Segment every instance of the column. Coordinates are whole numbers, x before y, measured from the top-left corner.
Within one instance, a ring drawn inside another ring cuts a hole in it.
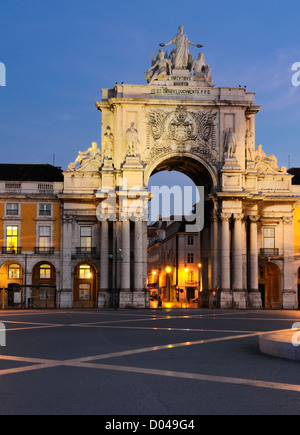
[[[233,248],[233,287],[234,291],[238,292],[242,291],[243,287],[243,256],[242,258],[243,246],[242,224],[243,214],[234,214],[233,218],[234,220]]]
[[[283,219],[283,238],[284,256],[284,260],[283,293],[282,295],[283,309],[295,309],[297,306],[297,280],[295,274],[297,274],[294,265],[294,228],[293,223],[294,221],[293,216],[284,216]]]
[[[130,221],[128,220],[124,220],[126,221],[122,221],[122,254],[120,255],[123,255],[122,261],[121,290],[124,291],[130,291]]]
[[[72,308],[73,304],[72,285],[72,271],[71,263],[72,243],[72,224],[73,218],[72,216],[64,215],[62,219],[62,243],[61,250],[62,254],[61,281],[60,308]]]
[[[257,216],[249,216],[250,224],[250,291],[253,292],[258,292],[258,249],[257,228],[257,223],[259,219]]]
[[[108,291],[108,279],[109,259],[109,238],[108,234],[109,232],[109,222],[107,221],[103,221],[102,223],[101,221],[100,240],[100,292],[104,291]]]
[[[262,301],[258,286],[258,246],[257,227],[257,223],[260,217],[254,216],[249,216],[250,226],[250,247],[249,258],[250,262],[249,266],[250,280],[249,279],[250,285],[250,289],[249,302],[251,308],[262,308]]]
[[[230,214],[222,213],[220,217],[222,225],[221,230],[222,228],[221,239],[222,240],[221,247],[221,281],[222,291],[226,292],[230,291],[230,239],[229,224]]]
[[[135,221],[134,230],[134,291],[141,291],[143,288],[143,233],[142,220],[140,219]]]
[[[211,272],[212,276],[211,281],[211,286],[214,291],[215,288],[219,286],[218,281],[218,218],[217,214],[213,211],[211,218],[211,249],[212,267]]]

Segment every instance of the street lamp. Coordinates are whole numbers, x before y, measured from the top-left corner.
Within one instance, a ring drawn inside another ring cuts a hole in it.
[[[170,301],[170,274],[172,270],[171,267],[167,266],[165,270],[166,270],[167,275],[166,276],[167,296],[167,300]]]

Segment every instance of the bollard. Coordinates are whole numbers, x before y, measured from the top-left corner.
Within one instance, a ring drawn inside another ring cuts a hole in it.
[[[0,347],[5,346],[6,346],[6,328],[4,323],[0,323]]]

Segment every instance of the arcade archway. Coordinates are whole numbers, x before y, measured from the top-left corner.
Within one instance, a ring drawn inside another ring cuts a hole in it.
[[[30,300],[29,305],[34,308],[56,308],[56,270],[53,264],[49,262],[40,262],[34,266],[32,273],[32,291]]]
[[[282,302],[281,279],[281,273],[280,269],[278,265],[272,262],[265,262],[260,266],[259,275],[259,287],[261,294],[262,300],[262,304],[263,308],[270,309],[282,309]]]
[[[21,265],[16,262],[10,261],[3,264],[0,269],[1,288],[0,289],[0,306],[3,310],[3,308],[17,308],[21,307],[23,300],[23,269]]]
[[[150,299],[150,306],[160,299],[165,307],[180,307],[184,306],[197,307],[209,306],[209,291],[215,286],[217,270],[213,266],[214,258],[212,244],[211,216],[214,205],[211,196],[217,186],[217,180],[213,171],[207,164],[189,156],[174,155],[161,160],[151,167],[152,171],[148,180],[148,190],[152,193],[153,182],[159,183],[159,175],[162,174],[162,185],[169,188],[169,197],[163,197],[164,191],[162,191],[161,205],[170,200],[171,193],[173,202],[169,207],[170,211],[175,211],[175,218],[171,215],[170,222],[166,224],[166,218],[161,209],[160,219],[155,223],[158,233],[164,231],[165,241],[161,240],[153,225],[153,214],[151,209],[152,226],[148,226],[148,256],[147,283]],[[188,216],[184,215],[179,216],[178,207],[185,213],[184,205],[190,204],[190,211],[193,206],[190,196],[192,192],[192,199],[200,202],[201,213],[203,210],[204,226],[200,232],[193,232],[190,225],[186,225]],[[204,187],[204,195],[200,199],[196,186]],[[188,201],[184,196],[189,192]],[[189,181],[179,175],[184,174]],[[157,188],[153,195],[159,191]]]
[[[74,270],[73,281],[73,308],[95,308],[97,305],[97,272],[96,267],[91,263],[87,262],[85,263],[81,263],[76,266]]]

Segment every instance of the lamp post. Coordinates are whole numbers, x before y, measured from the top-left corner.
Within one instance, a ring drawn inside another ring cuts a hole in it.
[[[172,270],[168,265],[165,270],[166,270],[167,276],[166,274],[166,279],[167,295],[167,300],[170,301],[170,275]]]
[[[200,307],[202,303],[202,301],[200,301],[200,294],[202,298],[202,294],[203,289],[202,274],[202,263],[198,263],[198,307]]]

